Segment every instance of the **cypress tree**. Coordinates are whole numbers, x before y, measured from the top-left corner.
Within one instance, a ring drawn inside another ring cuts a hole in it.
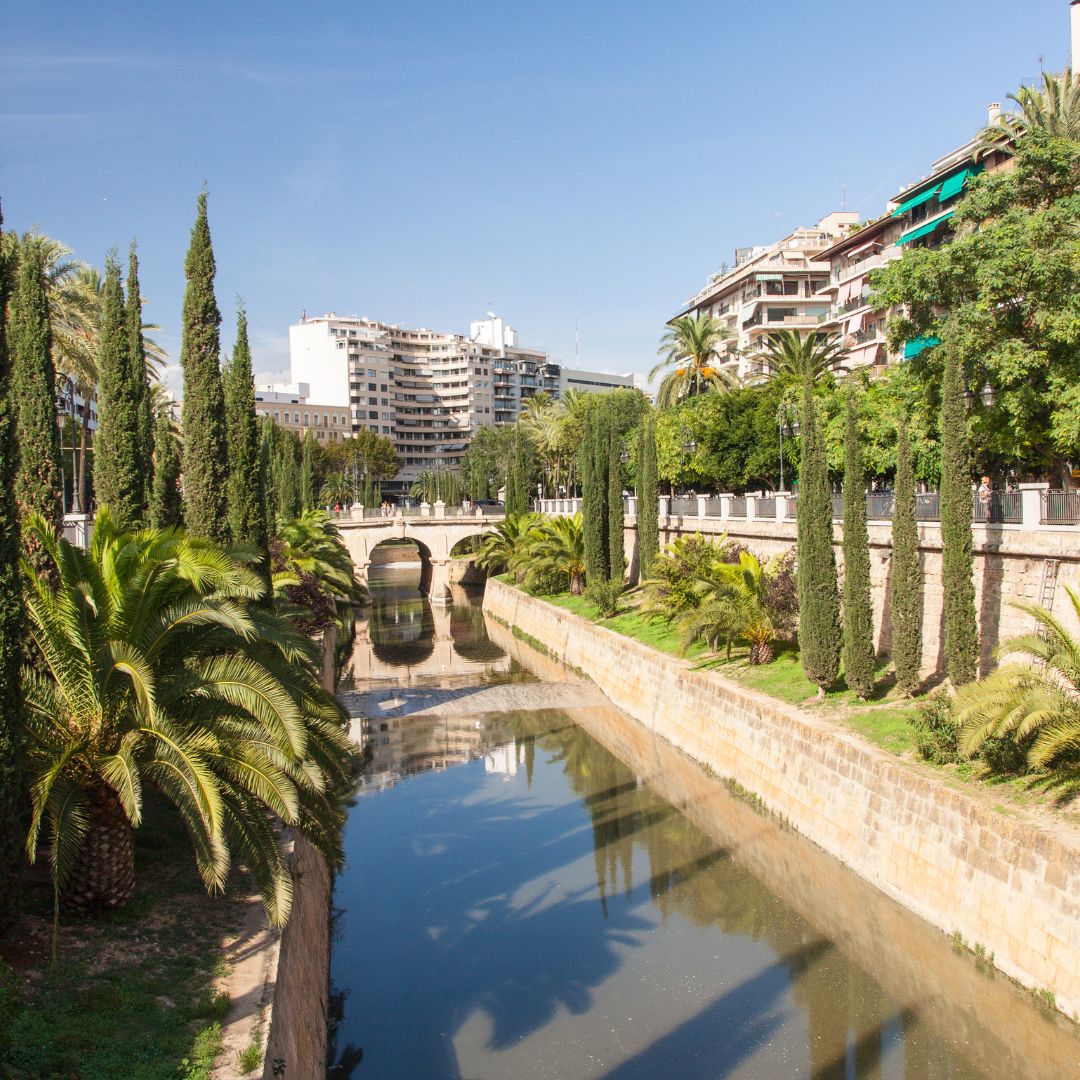
[[[651,414],[642,420],[638,451],[637,525],[639,552],[639,579],[647,578],[659,549],[658,504],[658,482],[655,435],[655,417]]]
[[[277,517],[287,521],[300,515],[300,488],[299,441],[294,434],[284,429],[275,433],[276,448],[273,473]]]
[[[126,290],[125,320],[128,342],[128,372],[132,396],[136,404],[137,429],[138,433],[137,445],[140,520],[147,515],[153,488],[153,461],[155,426],[153,403],[146,358],[145,342],[142,327],[142,300],[138,272],[137,244],[132,240],[129,251],[129,263]]]
[[[183,331],[180,362],[184,377],[183,428],[185,438],[183,465],[186,526],[194,536],[220,542],[228,541],[228,477],[223,390],[221,381],[219,332],[220,314],[214,294],[215,264],[207,215],[207,195],[203,192],[199,194],[197,215],[185,264],[187,284],[183,307]]]
[[[607,496],[608,477],[605,465],[607,454],[607,435],[606,426],[594,414],[586,427],[580,450],[580,464],[582,495],[582,518],[586,582],[596,583],[609,578]]]
[[[181,463],[177,441],[170,419],[168,409],[163,407],[158,414],[155,427],[153,477],[149,515],[151,526],[159,529],[181,525],[183,521],[183,505],[180,485]]]
[[[276,535],[277,513],[277,501],[275,483],[275,428],[269,417],[262,416],[258,418],[259,436],[259,460],[263,486],[263,510],[264,526],[268,540]]]
[[[609,572],[611,580],[619,584],[623,584],[625,569],[624,533],[624,522],[622,485],[621,441],[613,424],[609,433],[607,462],[608,468],[607,508],[608,514],[608,546]]]
[[[13,896],[17,870],[21,857],[20,805],[23,795],[21,772],[21,689],[20,682],[21,646],[24,631],[20,587],[20,530],[15,488],[18,469],[17,409],[13,394],[11,360],[7,345],[5,321],[11,269],[0,241],[0,926],[7,922],[14,911]]]
[[[130,338],[126,328],[125,307],[119,264],[111,254],[106,261],[106,274],[103,288],[98,360],[99,386],[98,414],[99,422],[95,439],[94,482],[99,504],[108,507],[121,528],[134,528],[142,519],[146,468],[141,456],[139,401],[134,391],[134,380],[131,373]]]
[[[841,634],[836,562],[832,544],[832,504],[823,439],[819,434],[812,391],[812,380],[805,378],[803,387],[801,425],[802,449],[799,496],[797,502],[797,545],[799,622],[798,637],[801,664],[808,679],[818,686],[818,697],[823,698],[826,690],[836,679],[839,667]]]
[[[56,374],[52,358],[50,324],[43,249],[35,237],[26,236],[19,245],[18,265],[10,308],[9,344],[11,369],[11,394],[16,412],[18,456],[15,490],[21,521],[25,523],[31,513],[38,512],[59,529],[62,518],[60,449],[55,392]]]
[[[892,524],[892,555],[890,573],[890,604],[892,657],[898,686],[905,695],[911,694],[918,688],[922,654],[922,618],[923,586],[920,562],[912,447],[905,418],[898,423],[897,462]]]
[[[527,442],[516,432],[512,448],[510,465],[508,470],[505,497],[506,513],[510,515],[525,513],[529,510],[528,469],[528,458],[529,450]]]
[[[238,308],[236,340],[231,363],[227,369],[225,380],[226,425],[228,432],[229,498],[229,526],[233,540],[265,548],[268,540],[266,529],[264,479],[261,461],[260,439],[255,408],[252,363],[248,337],[246,313],[242,305]]]
[[[315,468],[316,442],[314,432],[308,429],[302,442],[301,449],[301,460],[299,480],[299,497],[301,512],[315,507],[317,492],[315,488]]]
[[[846,396],[845,464],[843,488],[844,616],[843,662],[847,686],[863,701],[873,692],[875,651],[873,640],[873,620],[870,587],[870,563],[866,508],[866,489],[863,456],[855,391],[852,387]]]
[[[957,687],[974,679],[977,671],[978,639],[973,582],[972,527],[973,505],[966,426],[966,407],[963,365],[955,349],[944,344],[944,367],[940,416],[942,463],[941,494],[942,584],[944,599],[944,633],[948,675],[953,685]]]

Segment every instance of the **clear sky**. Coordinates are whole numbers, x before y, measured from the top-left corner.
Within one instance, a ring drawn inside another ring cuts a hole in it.
[[[287,328],[302,312],[353,314],[458,333],[491,309],[518,327],[523,343],[546,346],[558,360],[574,363],[575,318],[580,316],[581,365],[615,371],[646,371],[666,320],[738,246],[769,242],[838,208],[845,188],[848,207],[874,217],[890,196],[984,124],[987,106],[1047,70],[1061,70],[1069,56],[1067,0],[882,0],[623,2],[487,0],[131,3],[6,0],[0,43],[0,195],[8,229],[38,226],[93,263],[138,237],[147,318],[162,325],[161,342],[178,358],[184,259],[198,191],[208,185],[225,348],[231,348],[237,294],[248,304],[257,371],[280,373],[287,367]]]

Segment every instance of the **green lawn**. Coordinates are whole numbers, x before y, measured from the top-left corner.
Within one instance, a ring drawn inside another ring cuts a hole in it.
[[[62,919],[59,963],[50,965],[51,889],[43,879],[28,886],[23,901],[24,914],[0,951],[20,976],[23,1001],[15,1016],[9,1055],[15,1076],[93,1078],[102,1080],[208,1080],[220,1043],[220,1022],[229,1008],[228,997],[215,995],[213,981],[221,972],[221,941],[242,924],[245,903],[239,896],[208,897],[199,879],[181,821],[170,810],[156,804],[136,835],[136,893],[124,909],[90,919]],[[3,1051],[0,1046],[0,1075],[5,1075]]]
[[[777,641],[774,646],[776,659],[768,665],[749,665],[747,646],[733,647],[731,660],[706,655],[703,644],[695,643],[684,655],[700,667],[715,670],[741,684],[790,704],[821,711],[851,727],[876,745],[899,755],[912,749],[913,743],[907,721],[914,713],[914,701],[901,702],[894,688],[891,674],[881,667],[874,697],[869,702],[860,702],[840,680],[821,703],[816,700],[816,688],[803,673],[795,645]],[[637,600],[633,593],[627,594],[627,607],[612,618],[600,619],[596,606],[583,598],[564,593],[544,596],[544,600],[598,624],[674,656],[683,656],[678,635],[665,619],[646,619],[630,606]]]

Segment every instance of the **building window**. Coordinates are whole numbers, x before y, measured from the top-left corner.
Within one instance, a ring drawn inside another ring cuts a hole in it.
[[[284,414],[284,421],[285,423],[289,423],[290,419],[290,413],[286,411]]]
[[[304,424],[306,427],[309,423],[309,415],[308,413],[304,413]]]
[[[382,433],[386,435],[390,434],[391,428],[388,426],[383,426],[382,429]]]
[[[368,411],[368,418],[371,419],[376,420],[380,417],[377,411]],[[377,430],[376,428],[372,430]]]
[[[377,392],[377,384],[373,383],[369,383],[367,388],[369,392]]]
[[[274,418],[275,422],[280,421],[280,415],[279,411],[275,410],[273,416],[274,414]]]
[[[375,378],[377,374],[376,370],[372,369],[368,369],[367,374],[368,378]]]

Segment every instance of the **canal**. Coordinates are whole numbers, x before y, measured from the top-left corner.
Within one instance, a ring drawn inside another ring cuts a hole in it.
[[[480,592],[455,587],[453,607],[433,609],[418,593],[415,568],[388,567],[372,581],[373,603],[359,624],[342,683],[342,698],[371,744],[372,758],[351,809],[345,836],[346,865],[336,881],[331,1077],[396,1078],[778,1078],[915,1080],[1080,1077],[1080,1045],[1075,1028],[756,806],[612,708],[593,687],[482,616]]]

